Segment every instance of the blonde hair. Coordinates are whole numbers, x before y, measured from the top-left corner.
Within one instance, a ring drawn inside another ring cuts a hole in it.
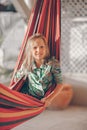
[[[46,50],[47,50],[45,59],[48,59],[50,56],[48,44],[46,38],[41,34],[37,33],[33,35],[28,39],[25,51],[25,58],[23,64],[24,68],[25,68],[30,71],[32,70],[32,64],[30,64],[34,61],[31,51],[32,51],[32,47],[36,40],[38,39],[42,39],[43,40],[45,45],[46,45]]]

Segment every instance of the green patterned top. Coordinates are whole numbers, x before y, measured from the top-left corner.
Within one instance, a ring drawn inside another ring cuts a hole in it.
[[[49,60],[50,61],[46,63],[45,61],[43,64],[39,67],[41,68],[37,68],[36,64],[35,63],[34,61],[32,64],[32,70],[31,72],[27,72],[29,82],[28,89],[26,91],[28,92],[23,92],[26,93],[27,93],[39,99],[43,98],[45,94],[52,84],[57,83],[55,84],[59,84],[62,83],[62,79],[60,66],[59,65],[58,60],[57,60],[54,58],[53,58]],[[22,67],[16,74],[15,76],[17,79],[24,75],[25,73],[25,71]],[[25,89],[23,90],[22,91],[22,92],[25,91]]]

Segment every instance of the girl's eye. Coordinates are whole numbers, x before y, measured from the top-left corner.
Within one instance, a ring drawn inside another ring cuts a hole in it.
[[[33,47],[34,50],[38,48],[37,47]]]
[[[40,46],[40,48],[44,48],[44,46]]]

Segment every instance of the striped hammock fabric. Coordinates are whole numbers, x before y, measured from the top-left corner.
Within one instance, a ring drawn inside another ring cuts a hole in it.
[[[44,110],[45,110],[45,103],[44,103],[37,99],[33,97],[19,92],[20,88],[21,88],[25,81],[24,77],[21,78],[15,85],[13,81],[15,73],[16,73],[17,69],[19,69],[22,63],[25,56],[24,54],[28,38],[33,34],[38,32],[42,34],[47,38],[50,49],[51,55],[55,56],[59,61],[60,59],[60,0],[37,0],[36,4],[31,13],[31,15],[29,19],[27,30],[22,44],[18,58],[11,82],[9,87],[6,86],[2,84],[0,84],[0,129],[3,130],[8,130],[13,128],[27,120],[28,120],[39,114]],[[51,91],[50,89],[47,94],[48,96],[51,92]]]
[[[14,91],[9,89],[9,88],[1,84],[0,85],[0,93],[1,91],[0,98],[0,129],[3,130],[9,130],[23,122],[35,116],[40,113],[45,109],[44,104],[40,101],[38,100],[33,97],[23,94],[20,93],[14,90]]]

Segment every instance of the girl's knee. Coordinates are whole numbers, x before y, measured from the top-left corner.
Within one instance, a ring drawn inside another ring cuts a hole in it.
[[[68,84],[63,84],[63,87],[62,91],[65,92],[63,91],[68,92],[69,92],[73,94],[73,89],[72,85]]]

